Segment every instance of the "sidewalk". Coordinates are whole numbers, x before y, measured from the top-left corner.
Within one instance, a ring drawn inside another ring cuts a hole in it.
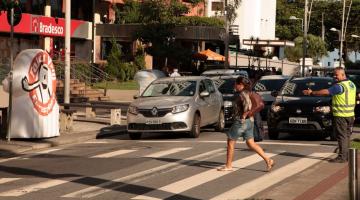
[[[80,143],[88,140],[95,139],[100,137],[112,135],[117,134],[126,134],[126,125],[121,125],[111,126],[103,124],[90,122],[74,121],[73,131],[66,133],[61,133],[59,137],[50,138],[46,139],[13,139],[9,142],[5,140],[0,140],[0,157],[7,157],[16,155],[28,151],[46,148],[53,147],[66,144]]]

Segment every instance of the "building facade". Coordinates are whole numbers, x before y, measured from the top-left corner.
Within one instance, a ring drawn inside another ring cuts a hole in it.
[[[240,47],[244,49],[248,49],[252,46],[243,45],[243,40],[254,38],[254,39],[267,40],[275,40],[276,9],[276,0],[242,0],[240,6],[236,9],[237,16],[232,25],[238,26],[238,33],[240,41]],[[206,16],[210,17],[213,16],[219,16],[223,15],[224,4],[224,0],[208,0],[206,6]],[[227,1],[230,3],[233,1],[229,0]]]

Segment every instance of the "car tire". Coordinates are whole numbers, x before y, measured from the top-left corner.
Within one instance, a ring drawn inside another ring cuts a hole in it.
[[[268,132],[269,139],[273,140],[277,140],[279,137],[279,132],[278,131],[269,129]]]
[[[215,125],[215,131],[220,132],[222,132],[224,130],[225,126],[225,120],[224,111],[225,110],[221,109],[219,115],[217,123]]]
[[[138,140],[141,139],[142,133],[140,132],[133,132],[129,133],[129,135],[130,139],[134,140]]]
[[[193,138],[198,138],[200,134],[200,126],[201,118],[199,114],[197,112],[194,116],[192,127],[191,132],[190,130],[189,136]]]

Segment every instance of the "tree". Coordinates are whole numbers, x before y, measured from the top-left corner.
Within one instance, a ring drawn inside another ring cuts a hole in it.
[[[322,41],[321,37],[315,36],[311,34],[309,34],[307,38],[308,41],[307,56],[313,58],[314,63],[315,62],[319,61],[321,57],[327,55],[326,42]],[[287,58],[291,61],[298,62],[301,57],[302,59],[303,55],[303,38],[304,37],[300,36],[294,40],[295,44],[295,47],[289,47],[285,48],[285,54]]]

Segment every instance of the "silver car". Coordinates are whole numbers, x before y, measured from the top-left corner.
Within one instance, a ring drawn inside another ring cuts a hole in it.
[[[127,129],[131,139],[140,139],[143,132],[188,132],[191,137],[199,137],[200,133],[200,127],[211,125],[215,126],[216,131],[222,131],[225,125],[222,95],[214,85],[213,81],[208,78],[200,76],[188,76],[186,77],[171,77],[161,78],[154,81],[147,87],[143,93],[130,104],[127,114]]]

